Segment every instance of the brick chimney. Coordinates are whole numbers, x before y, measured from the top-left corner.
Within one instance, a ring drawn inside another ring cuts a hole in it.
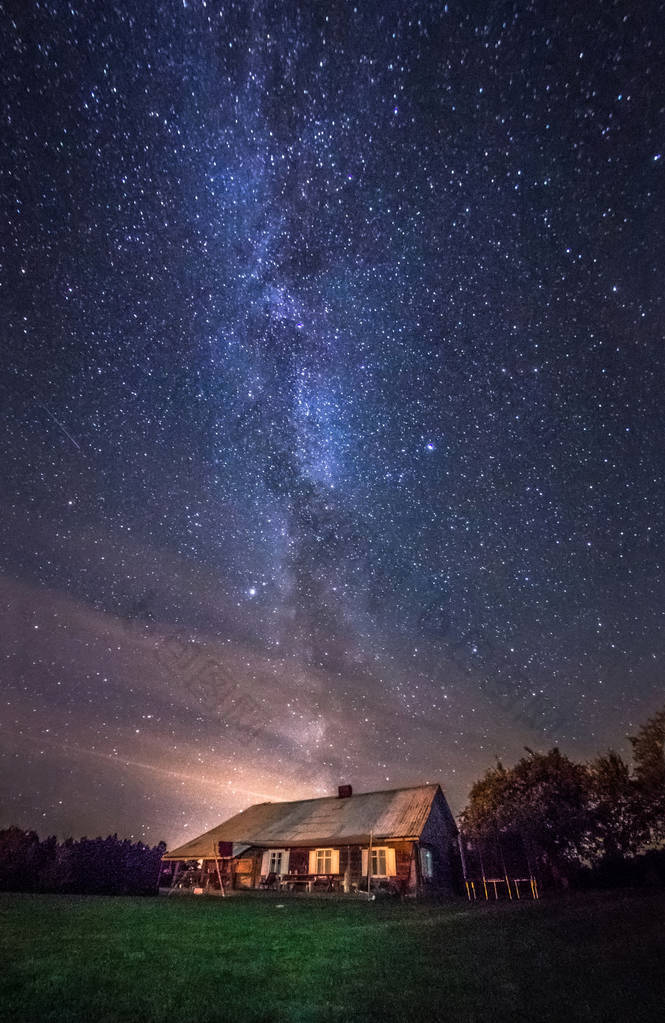
[[[352,786],[347,784],[348,785],[338,785],[338,798],[342,799],[344,798],[348,798],[352,796]]]

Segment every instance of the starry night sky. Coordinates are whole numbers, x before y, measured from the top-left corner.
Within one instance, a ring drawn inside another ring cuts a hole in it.
[[[658,3],[290,2],[19,0],[0,3],[2,333],[0,551],[2,682],[0,820],[63,836],[112,832],[173,842],[211,826],[252,802],[333,793],[341,781],[361,790],[440,780],[455,812],[493,757],[516,758],[525,744],[586,757],[617,744],[663,702],[664,518],[662,423],[665,235],[665,7]]]

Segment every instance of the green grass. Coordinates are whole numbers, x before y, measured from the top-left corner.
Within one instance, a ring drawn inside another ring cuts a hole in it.
[[[446,905],[361,903],[300,898],[278,900],[270,897],[140,899],[15,895],[0,895],[0,1019],[34,1023],[86,1021],[97,1023],[189,1023],[283,1021],[443,1021],[447,1023],[581,1021],[636,1023],[665,1019],[665,894],[588,895],[531,903],[468,906],[464,901]]]

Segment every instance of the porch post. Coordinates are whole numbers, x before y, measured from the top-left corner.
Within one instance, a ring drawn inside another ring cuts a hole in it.
[[[225,897],[225,892],[223,883],[219,866],[219,861],[217,857],[215,859],[215,864],[218,878],[220,886],[220,889],[222,897]]]
[[[416,878],[416,896],[419,897],[422,893],[423,888],[422,881],[422,874],[420,858],[420,842],[414,842],[413,846],[415,858]]]
[[[179,875],[179,870],[181,861],[176,861],[175,864],[171,885],[169,889],[169,897],[175,888],[176,881]]]

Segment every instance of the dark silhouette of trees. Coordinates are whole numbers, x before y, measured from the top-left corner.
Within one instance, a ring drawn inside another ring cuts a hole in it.
[[[636,854],[647,838],[636,796],[635,782],[631,777],[630,767],[616,751],[610,750],[589,765],[589,833],[587,841],[589,859],[593,861],[600,859],[617,859]]]
[[[520,835],[529,859],[540,868],[540,873],[557,882],[568,878],[571,864],[578,861],[588,825],[587,809],[589,786],[588,770],[582,765],[576,764],[555,748],[545,754],[529,752],[512,768],[506,769],[500,762],[472,787],[469,804],[462,815],[463,831],[478,840],[495,845],[502,835]]]
[[[163,842],[152,848],[142,843],[119,839],[117,835],[101,838],[76,840],[69,838],[59,844],[53,835],[41,842],[35,832],[11,827],[0,832],[0,891],[37,891],[88,894],[127,895],[155,894],[161,863],[161,858],[166,847]]]
[[[631,738],[635,771],[635,785],[637,792],[637,799],[644,829],[648,832],[649,840],[654,844],[665,843],[665,708],[641,726],[636,736]]]
[[[38,885],[41,872],[48,860],[54,839],[47,839],[44,843],[40,843],[38,836],[34,831],[23,831],[15,826],[0,832],[0,889],[10,891],[34,890]]]
[[[648,875],[665,881],[665,709],[646,722],[632,739],[633,769],[613,749],[588,764],[575,763],[557,749],[542,754],[530,750],[510,769],[499,762],[472,786],[468,804],[461,816],[461,829],[471,839],[490,849],[511,845],[517,838],[543,881],[561,885],[577,882],[593,883],[593,877],[604,878],[607,883],[633,883]]]

